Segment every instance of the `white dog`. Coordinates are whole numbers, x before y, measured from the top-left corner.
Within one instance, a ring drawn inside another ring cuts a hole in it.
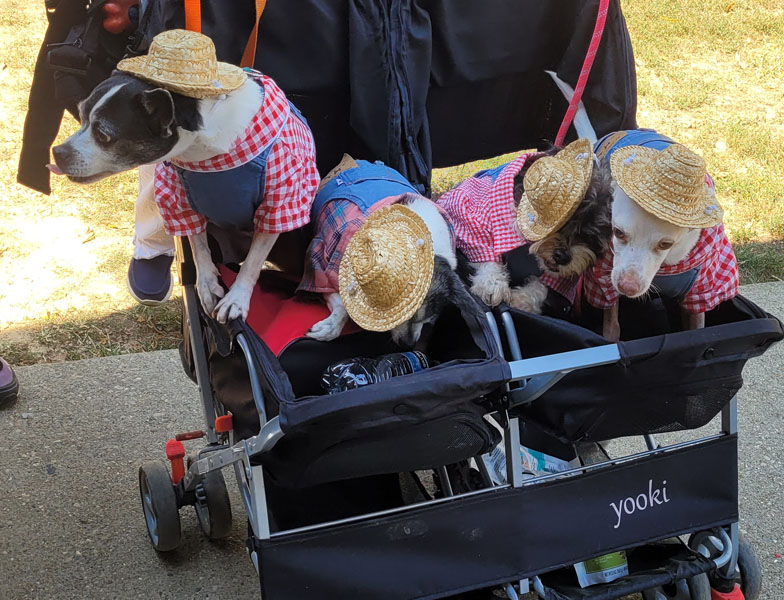
[[[434,324],[447,305],[455,305],[463,311],[480,316],[477,305],[465,288],[455,270],[457,265],[454,237],[447,217],[432,200],[422,197],[402,175],[384,164],[359,161],[345,155],[343,161],[326,176],[313,204],[314,237],[308,249],[304,275],[298,290],[322,294],[330,311],[328,317],[314,324],[307,336],[322,341],[333,340],[339,335],[350,318],[363,328],[378,331],[390,331],[394,342],[411,348],[417,343],[426,324]]]
[[[723,211],[715,196],[714,187],[702,158],[669,138],[651,130],[631,130],[611,133],[596,144],[597,158],[609,162],[613,181],[612,224],[613,228],[612,251],[589,270],[584,277],[584,294],[589,304],[605,310],[603,333],[608,340],[617,341],[620,337],[617,297],[643,298],[653,289],[678,300],[683,312],[683,326],[689,329],[704,327],[704,313],[737,294],[739,281],[737,263],[722,224]],[[596,135],[581,101],[574,122],[578,135],[596,141]],[[553,73],[549,73],[568,101],[574,91]]]

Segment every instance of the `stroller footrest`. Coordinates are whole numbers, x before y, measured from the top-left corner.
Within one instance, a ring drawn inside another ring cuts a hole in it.
[[[547,590],[547,600],[615,600],[659,586],[667,585],[705,573],[715,567],[711,560],[690,549],[678,541],[645,545],[628,552],[629,575],[604,584],[598,584],[585,588],[579,588],[573,568],[566,568],[541,576]]]

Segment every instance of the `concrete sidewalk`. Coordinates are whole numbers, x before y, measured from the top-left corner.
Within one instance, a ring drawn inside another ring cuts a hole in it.
[[[175,432],[203,427],[195,386],[183,374],[176,350],[20,368],[21,395],[17,406],[0,412],[0,568],[0,600],[45,599],[187,599],[200,598],[238,600],[259,598],[259,582],[243,548],[246,535],[245,516],[230,473],[226,473],[235,513],[234,534],[223,543],[209,543],[202,537],[192,510],[182,510],[183,546],[171,556],[159,557],[148,543],[138,496],[137,467],[146,460],[163,457],[163,442]],[[784,362],[784,344],[748,364],[740,397],[741,463],[740,474],[741,528],[754,543],[765,570],[765,600],[784,598],[784,561],[775,555],[784,553],[784,461],[781,450],[784,421],[782,366]],[[784,317],[784,283],[747,286],[743,294],[773,313]]]

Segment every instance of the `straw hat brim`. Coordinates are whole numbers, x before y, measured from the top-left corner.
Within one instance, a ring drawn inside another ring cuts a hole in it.
[[[527,171],[526,176],[534,170],[552,165],[560,169],[571,171],[571,178],[564,177],[561,181],[562,187],[557,194],[566,200],[558,206],[551,206],[558,214],[543,215],[533,205],[527,191],[523,193],[517,212],[517,225],[526,241],[539,241],[561,228],[573,215],[583,198],[590,184],[593,170],[593,152],[591,142],[584,138],[580,138],[566,147],[554,156],[541,158]],[[587,154],[581,165],[576,160],[580,153]]]
[[[656,181],[650,167],[661,151],[651,148],[636,146],[628,146],[616,150],[610,158],[612,175],[623,191],[643,209],[661,219],[677,226],[688,228],[708,228],[720,224],[723,218],[723,210],[707,183],[703,183],[697,203],[682,202],[683,198],[677,198],[674,193]],[[633,154],[634,160],[628,160]]]
[[[410,319],[422,305],[431,285],[434,268],[434,253],[432,237],[423,219],[412,210],[400,204],[395,204],[373,212],[361,227],[377,227],[398,234],[394,236],[396,249],[404,252],[408,260],[406,264],[410,285],[391,307],[384,309],[380,308],[364,293],[361,285],[357,284],[357,278],[352,265],[358,254],[364,252],[362,244],[354,243],[358,238],[355,233],[345,250],[339,266],[339,291],[341,299],[351,319],[363,329],[382,332],[388,331]],[[425,243],[417,243],[421,239]]]
[[[532,204],[527,194],[523,193],[517,212],[517,224],[524,238],[528,241],[537,241],[546,237],[566,223],[576,210],[588,186],[583,187],[575,181],[570,190],[566,191],[571,200],[562,207],[566,210],[554,221],[546,222],[537,214],[537,210]],[[535,219],[532,223],[529,215],[534,215]]]
[[[246,73],[242,68],[223,62],[217,62],[217,86],[213,84],[206,85],[191,84],[178,81],[173,81],[165,77],[153,75],[145,70],[146,55],[124,59],[117,64],[118,70],[132,74],[146,81],[154,83],[167,90],[189,97],[200,99],[216,96],[234,91],[243,85],[248,77]]]

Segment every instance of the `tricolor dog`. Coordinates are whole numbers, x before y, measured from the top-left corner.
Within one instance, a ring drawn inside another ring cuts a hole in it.
[[[478,173],[443,195],[438,201],[454,223],[459,247],[472,264],[471,291],[490,307],[505,302],[518,309],[540,314],[549,296],[558,295],[558,303],[570,306],[575,297],[580,275],[608,250],[611,232],[610,225],[611,188],[608,174],[596,164],[590,140],[580,139],[558,152],[523,154],[506,165]],[[520,256],[523,250],[522,269],[509,268],[512,261]],[[524,260],[530,254],[535,260]]]
[[[365,330],[390,331],[394,342],[411,348],[419,339],[425,325],[434,323],[447,304],[453,304],[465,312],[479,316],[478,307],[456,274],[455,242],[448,219],[434,202],[418,194],[413,186],[397,171],[380,163],[358,162],[345,155],[342,162],[325,178],[313,204],[314,237],[308,249],[304,275],[298,290],[323,294],[331,313],[327,318],[315,324],[307,335],[322,341],[331,340],[339,335],[350,318]]]
[[[155,196],[167,233],[189,238],[197,270],[197,288],[204,311],[222,321],[247,317],[251,293],[269,253],[279,234],[305,225],[310,219],[310,208],[319,182],[313,137],[303,118],[270,77],[216,61],[214,45],[207,36],[183,30],[170,30],[155,36],[148,55],[121,61],[114,75],[99,85],[80,106],[82,128],[53,150],[55,163],[49,169],[79,183],[88,183],[149,163],[156,163]],[[251,245],[234,285],[225,295],[208,246],[206,230],[208,220],[223,228],[254,232]]]

